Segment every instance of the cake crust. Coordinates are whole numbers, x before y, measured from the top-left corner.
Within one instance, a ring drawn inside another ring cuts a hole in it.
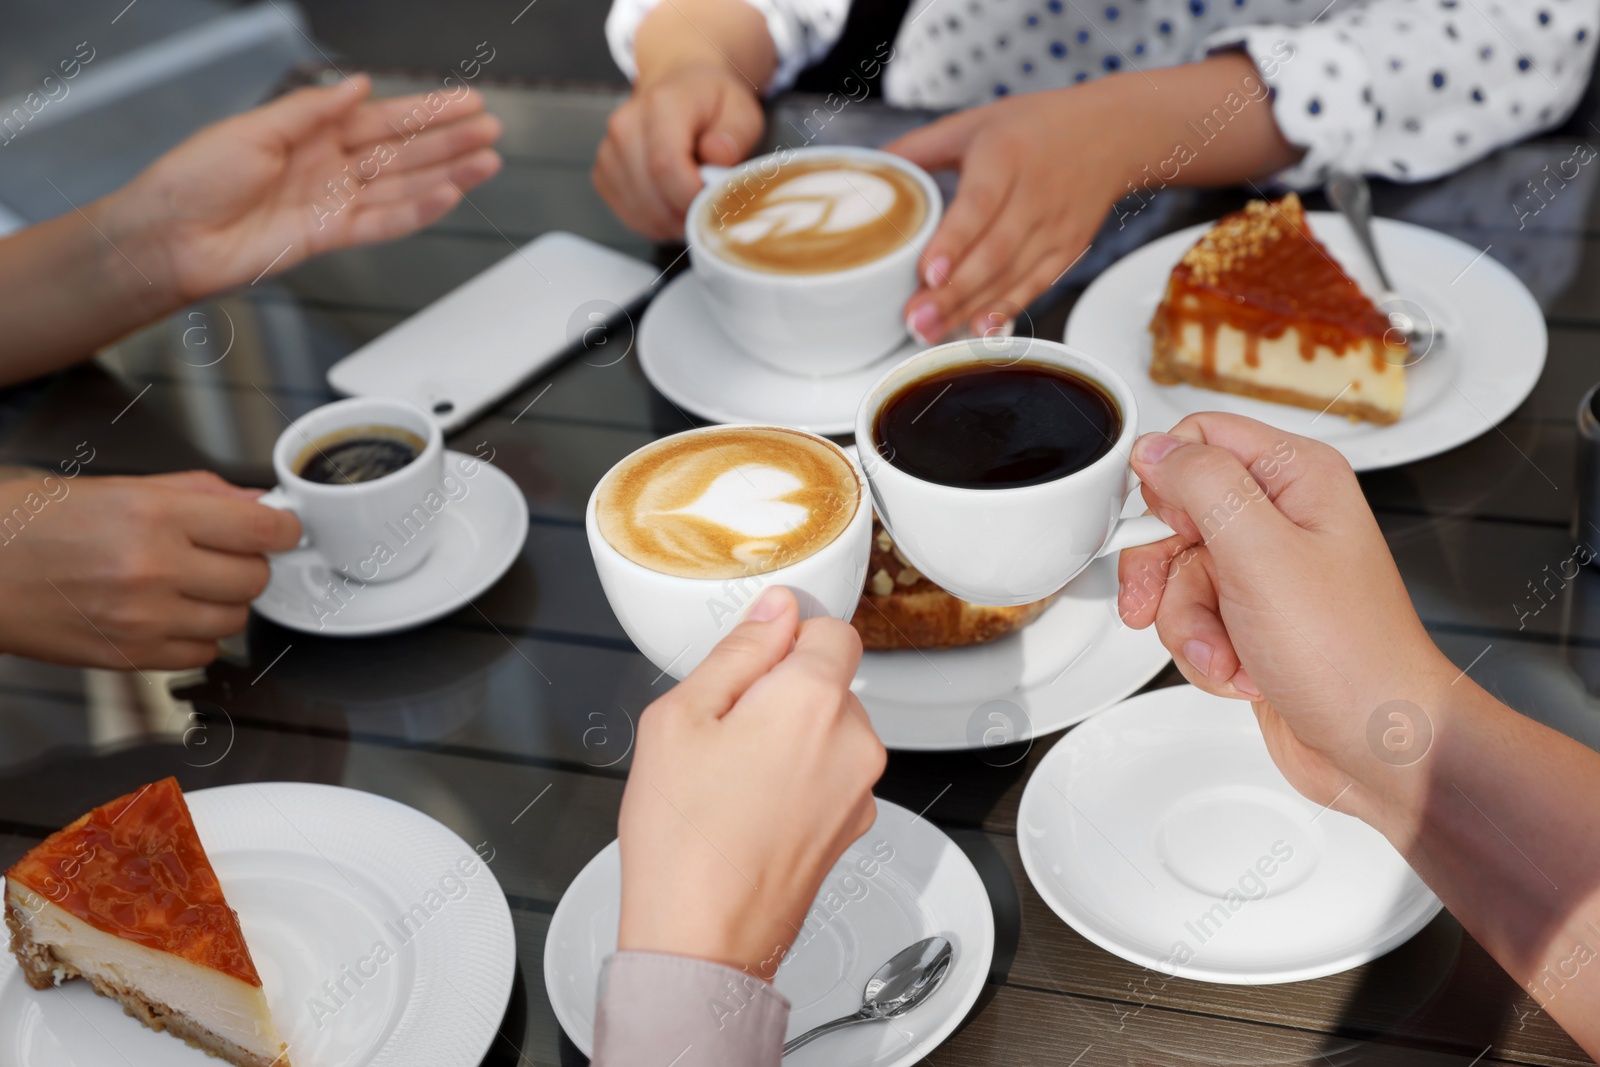
[[[974,604],[958,599],[917,572],[899,552],[876,516],[866,586],[851,621],[867,651],[958,647],[992,642],[1019,630],[1038,618],[1054,597],[1027,604],[1001,607]]]

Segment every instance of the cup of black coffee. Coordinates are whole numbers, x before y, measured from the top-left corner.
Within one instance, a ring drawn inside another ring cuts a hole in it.
[[[316,409],[292,423],[279,437],[272,455],[278,486],[261,499],[261,503],[295,512],[305,532],[301,547],[315,550],[335,572],[367,582],[384,582],[405,576],[421,565],[433,547],[443,494],[444,450],[440,428],[420,409],[404,401],[365,397],[345,399]]]
[[[885,374],[867,393],[857,413],[856,441],[877,511],[895,543],[919,572],[961,599],[994,606],[1030,603],[1058,591],[1100,555],[1171,536],[1172,530],[1153,516],[1121,519],[1124,503],[1137,483],[1127,463],[1137,431],[1137,404],[1127,384],[1108,366],[1064,345],[1032,338],[985,338],[938,346],[907,359]]]

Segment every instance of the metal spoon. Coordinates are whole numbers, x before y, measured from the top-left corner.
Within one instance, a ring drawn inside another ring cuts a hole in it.
[[[1413,351],[1413,360],[1444,340],[1443,330],[1434,325],[1425,310],[1396,291],[1384,267],[1374,240],[1371,224],[1372,214],[1370,187],[1363,177],[1357,174],[1333,173],[1328,180],[1325,189],[1328,199],[1349,223],[1384,289],[1380,310],[1385,311],[1391,326],[1401,334]]]
[[[859,1023],[894,1018],[916,1007],[939,987],[953,958],[952,945],[946,938],[934,936],[915,943],[899,952],[881,967],[865,984],[862,1006],[854,1013],[818,1026],[786,1043],[783,1050],[784,1056],[827,1033]]]

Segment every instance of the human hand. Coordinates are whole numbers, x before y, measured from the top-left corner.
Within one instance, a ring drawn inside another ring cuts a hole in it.
[[[922,257],[921,286],[904,309],[909,329],[930,344],[966,324],[978,335],[1007,326],[1028,303],[1043,292],[1081,255],[1124,186],[1130,159],[1139,155],[1143,141],[1138,122],[1126,113],[1133,87],[1118,76],[1075,87],[1011,97],[941,119],[884,146],[927,170],[958,168],[960,180],[956,195]]]
[[[210,472],[194,471],[149,477],[32,477],[0,485],[0,650],[51,662],[116,669],[179,669],[203,665],[217,656],[217,640],[244,629],[251,601],[265,588],[270,573],[263,553],[289,550],[300,540],[300,525],[293,515],[254,502],[260,492],[234,487]]]
[[[203,129],[155,161],[125,187],[98,204],[102,230],[152,254],[134,260],[159,264],[163,283],[180,304],[287,269],[320,252],[405,236],[441,218],[471,189],[499,172],[501,159],[491,146],[502,131],[499,120],[484,112],[483,96],[467,89],[454,99],[444,92],[370,101],[371,81],[361,74],[330,87],[303,89]]]
[[[1370,817],[1373,806],[1398,801],[1389,791],[1422,784],[1418,775],[1394,779],[1367,739],[1369,717],[1394,699],[1436,709],[1455,671],[1433,644],[1420,621],[1350,466],[1332,447],[1235,415],[1204,413],[1187,417],[1168,434],[1146,434],[1136,443],[1131,459],[1150,509],[1177,531],[1177,537],[1121,553],[1119,610],[1129,625],[1140,629],[1153,623],[1186,680],[1215,695],[1251,699],[1272,757],[1293,786],[1317,803],[1329,803],[1352,783],[1360,785],[1341,807]]]
[[[644,711],[619,820],[622,872],[619,949],[696,957],[748,970],[770,981],[828,871],[849,844],[868,830],[876,817],[871,789],[885,767],[885,753],[849,684],[861,655],[860,639],[846,622],[815,618],[797,626],[798,606],[792,592],[771,586],[752,607],[746,618],[687,678]]]
[[[764,119],[756,89],[736,69],[726,63],[710,62],[674,68],[649,81],[641,77],[630,97],[611,114],[593,169],[593,181],[600,194],[626,224],[654,241],[682,237],[687,209],[704,184],[697,167],[702,163],[729,167],[743,160],[762,134]]]

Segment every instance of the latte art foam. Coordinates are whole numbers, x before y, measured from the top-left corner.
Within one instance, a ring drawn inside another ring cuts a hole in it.
[[[908,242],[922,226],[928,212],[923,189],[911,175],[889,164],[824,159],[790,163],[779,168],[773,177],[756,170],[742,174],[708,204],[702,230],[709,245],[731,261],[754,269],[785,273],[819,273],[846,269],[878,259]]]
[[[793,564],[832,542],[849,524],[860,504],[860,487],[853,467],[835,448],[800,434],[779,429],[731,427],[662,440],[633,454],[606,475],[596,496],[596,518],[602,537],[625,558],[652,570],[681,577],[721,579],[761,574]]]

